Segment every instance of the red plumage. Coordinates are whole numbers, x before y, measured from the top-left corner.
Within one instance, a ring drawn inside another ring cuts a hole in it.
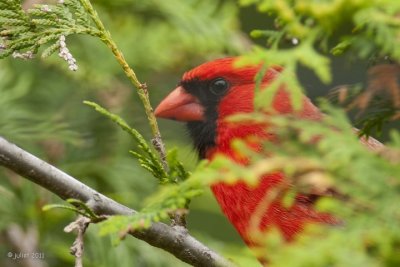
[[[204,127],[209,127],[215,131],[213,139],[203,146],[207,147],[203,156],[211,160],[218,154],[223,154],[245,165],[246,161],[236,155],[231,146],[232,139],[250,140],[255,136],[266,141],[272,141],[273,136],[264,130],[269,127],[266,121],[264,125],[246,124],[237,124],[227,123],[225,119],[229,116],[237,113],[250,112],[254,110],[253,102],[255,85],[254,78],[261,66],[247,66],[238,68],[234,66],[236,58],[224,58],[203,64],[184,74],[180,86],[163,101],[156,110],[156,115],[160,117],[202,123]],[[224,213],[237,230],[246,243],[250,246],[255,246],[259,245],[249,233],[249,224],[257,206],[269,191],[283,181],[283,176],[280,172],[263,176],[256,188],[252,188],[242,182],[231,185],[220,183],[213,184],[211,188]],[[293,239],[303,228],[307,222],[330,223],[336,223],[335,219],[328,214],[316,212],[307,196],[297,196],[295,203],[290,207],[284,207],[278,198],[263,214],[258,227],[262,232],[272,226],[276,226],[287,240]],[[280,88],[272,104],[275,111],[279,113],[294,113],[291,104],[289,95],[284,88]],[[303,101],[303,109],[296,113],[299,117],[314,120],[320,120],[322,115],[309,99],[304,96]],[[207,91],[216,79],[222,79],[230,86],[222,96],[215,96]],[[281,69],[277,67],[268,70],[263,79],[263,88],[267,85],[278,75]],[[183,106],[191,104],[199,108],[189,114],[183,114]],[[179,101],[180,96],[184,96],[185,102]],[[253,143],[252,147],[257,150],[257,143]]]

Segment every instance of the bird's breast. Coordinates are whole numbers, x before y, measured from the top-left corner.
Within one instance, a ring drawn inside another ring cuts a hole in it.
[[[267,173],[260,177],[258,184],[254,186],[250,186],[243,181],[232,184],[221,182],[213,184],[211,188],[223,212],[234,226],[246,243],[251,246],[259,246],[260,242],[254,234],[258,232],[259,235],[272,226],[280,230],[283,236],[287,240],[292,240],[304,227],[305,223],[313,222],[335,224],[339,222],[329,214],[317,212],[313,206],[313,202],[309,200],[308,196],[298,195],[291,206],[285,206],[282,200],[283,196],[269,198],[280,184],[287,183],[284,178],[283,174],[279,172]],[[217,127],[218,136],[215,147],[209,150],[207,158],[211,160],[218,154],[223,154],[239,164],[246,165],[249,163],[247,157],[236,150],[231,145],[232,141],[236,138],[245,142],[250,149],[261,152],[262,146],[262,142],[269,141],[273,141],[274,137],[265,132],[265,126],[249,125],[245,127],[232,128],[227,125],[223,127]],[[288,184],[288,188],[292,185]]]

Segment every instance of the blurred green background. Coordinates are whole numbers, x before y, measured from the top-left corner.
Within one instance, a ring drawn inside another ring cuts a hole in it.
[[[38,58],[28,61],[9,59],[0,61],[0,135],[63,170],[99,191],[134,209],[140,209],[144,200],[157,186],[157,181],[140,168],[127,151],[135,146],[130,137],[91,109],[81,103],[85,100],[94,101],[120,115],[149,138],[149,130],[143,109],[134,90],[106,47],[96,39],[85,36],[67,37],[67,46],[78,62],[79,71],[69,72],[67,64],[55,55],[45,60]],[[228,55],[239,55],[250,49],[253,42],[248,35],[250,30],[273,23],[271,19],[257,13],[253,7],[240,9],[236,1],[196,0],[116,0],[112,1],[97,0],[93,2],[103,21],[141,81],[147,83],[154,107],[177,84],[183,72],[205,61]],[[73,266],[74,258],[68,253],[75,236],[63,232],[63,228],[74,218],[73,214],[62,210],[42,211],[43,205],[63,202],[52,194],[3,168],[0,173],[0,266]],[[167,253],[129,237],[115,248],[110,237],[99,237],[96,226],[91,225],[86,236],[85,259],[84,266],[188,266]],[[246,258],[248,266],[257,266],[257,262],[246,256],[250,254],[233,228],[222,215],[212,195],[208,192],[192,202],[188,220],[188,227],[192,234],[204,243],[228,257]],[[331,85],[324,85],[310,72],[304,69],[300,70],[301,80],[313,98],[326,94],[327,90],[338,85],[362,81],[367,67],[367,62],[352,62],[340,58],[333,60],[334,80]],[[178,147],[181,159],[190,170],[197,164],[197,157],[190,144],[184,125],[169,121],[160,121],[160,128],[168,148]],[[44,252],[44,260],[8,259],[7,252]],[[27,6],[44,1],[25,1]]]

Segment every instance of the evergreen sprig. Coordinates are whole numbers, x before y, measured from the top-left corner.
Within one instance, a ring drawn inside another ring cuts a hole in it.
[[[147,142],[143,136],[136,130],[128,125],[122,118],[115,114],[113,114],[94,102],[85,101],[84,103],[92,107],[101,114],[106,117],[110,119],[123,129],[125,131],[131,135],[133,139],[137,142],[138,151],[129,151],[135,158],[137,158],[141,166],[152,174],[162,184],[174,183],[188,179],[189,174],[184,168],[181,162],[177,158],[177,151],[173,150],[168,153],[167,158],[169,165],[169,170],[167,171],[163,168],[163,164],[156,153]]]
[[[261,13],[266,13],[275,19],[275,27],[266,24],[266,29],[257,29],[252,32],[252,36],[256,38],[265,38],[268,50],[262,47],[256,47],[250,54],[245,56],[244,61],[255,63],[261,62],[267,66],[281,65],[286,70],[274,82],[271,89],[261,91],[255,102],[257,107],[271,103],[277,89],[284,85],[290,92],[293,105],[297,110],[301,105],[299,94],[303,89],[297,77],[293,74],[300,64],[307,67],[315,72],[322,82],[327,83],[331,81],[330,61],[329,54],[341,55],[347,52],[349,56],[362,59],[387,58],[392,62],[400,63],[400,46],[399,42],[400,30],[400,7],[396,1],[384,0],[360,1],[356,0],[346,1],[341,0],[321,1],[309,1],[303,0],[299,1],[285,0],[280,1],[260,0],[240,0],[242,6],[255,5]],[[391,120],[398,109],[398,101],[396,107],[389,112],[384,112],[379,116],[364,120],[362,132],[369,135],[371,128],[379,128],[382,122]],[[288,45],[288,41],[292,41],[292,45]]]
[[[95,214],[94,211],[83,202],[79,200],[75,199],[68,199],[65,201],[72,205],[52,204],[50,204],[43,206],[42,211],[47,211],[55,209],[62,209],[71,211],[76,212],[76,213],[91,219],[94,223],[95,222],[102,220],[102,218]]]
[[[32,8],[25,11],[21,5],[21,1],[17,0],[5,0],[0,3],[0,42],[0,59],[11,55],[27,59],[33,57],[42,45],[51,44],[42,53],[42,57],[48,57],[62,47],[59,41],[61,36],[65,37],[74,34],[88,34],[94,36],[99,36],[99,30],[93,24],[84,8],[81,4],[79,0],[67,0],[57,4],[51,5],[36,5]]]
[[[108,118],[115,123],[130,135],[137,144],[138,151],[129,151],[139,162],[142,167],[153,175],[163,186],[149,197],[146,205],[141,211],[130,216],[114,216],[109,218],[101,224],[101,233],[102,235],[140,229],[149,227],[151,223],[166,219],[173,214],[181,213],[185,213],[189,203],[192,198],[203,193],[203,189],[206,184],[199,182],[198,178],[188,179],[190,174],[178,159],[177,150],[174,149],[168,152],[167,159],[169,166],[169,170],[165,171],[161,161],[142,135],[136,130],[131,127],[119,116],[108,111],[96,103],[88,101],[84,101],[85,104],[93,108],[102,115]],[[74,211],[95,221],[101,221],[84,203],[77,201],[69,200],[68,202],[78,207],[55,204],[45,206],[45,210],[60,208]]]
[[[378,53],[382,56],[387,55],[396,60],[400,60],[400,50],[396,44],[398,43],[397,37],[399,33],[400,20],[396,14],[400,13],[400,8],[396,1],[386,0],[359,1],[355,0],[347,1],[340,0],[322,1],[310,1],[304,0],[298,1],[284,0],[280,1],[260,0],[240,0],[242,6],[252,5],[256,5],[260,12],[269,14],[275,16],[276,20],[277,30],[254,30],[253,35],[259,37],[266,37],[273,47],[282,47],[281,41],[296,38],[299,43],[312,40],[313,44],[324,51],[330,51],[336,54],[340,54],[349,49],[356,53],[359,57],[368,58]],[[283,38],[276,38],[278,33],[283,35]]]
[[[135,230],[149,227],[151,223],[166,219],[173,214],[182,212],[185,213],[189,203],[192,198],[201,194],[209,179],[200,179],[203,177],[189,177],[190,173],[186,171],[182,164],[178,159],[177,150],[174,149],[168,152],[167,159],[169,167],[168,171],[164,170],[161,161],[141,134],[136,130],[132,128],[121,118],[117,115],[111,113],[97,104],[86,100],[84,103],[92,107],[101,114],[114,122],[124,130],[130,134],[137,143],[138,151],[129,151],[138,160],[141,166],[152,174],[163,186],[148,198],[147,203],[143,209],[131,216],[114,216],[102,223],[101,234],[107,234],[121,232],[125,232],[128,230]]]
[[[206,184],[202,182],[196,177],[190,178],[178,184],[169,184],[162,187],[151,195],[147,200],[147,205],[137,213],[131,216],[114,216],[101,223],[101,228],[100,232],[102,235],[120,233],[124,233],[128,231],[140,230],[149,227],[152,222],[156,222],[168,219],[173,214],[183,214],[187,213],[188,205],[191,199],[202,194],[206,185]]]

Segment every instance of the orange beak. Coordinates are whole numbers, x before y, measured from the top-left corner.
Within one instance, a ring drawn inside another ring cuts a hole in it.
[[[197,98],[189,94],[180,86],[175,89],[165,98],[162,101],[155,110],[155,115],[160,118],[172,119],[180,121],[200,121],[204,120],[204,110]]]

